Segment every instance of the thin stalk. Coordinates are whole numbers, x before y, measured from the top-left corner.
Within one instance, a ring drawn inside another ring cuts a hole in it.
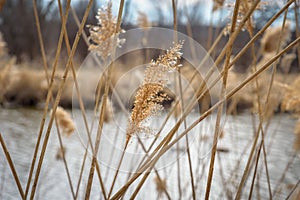
[[[275,198],[277,194],[280,190],[280,184],[283,183],[284,180],[286,176],[286,174],[290,167],[293,163],[296,157],[297,157],[297,153],[295,152],[290,158],[281,176],[276,185],[275,190],[274,188],[272,197]]]
[[[31,199],[33,199],[35,194],[36,188],[42,165],[50,134],[50,133],[54,119],[55,113],[59,103],[60,97],[61,97],[63,88],[65,84],[69,69],[79,41],[83,28],[88,16],[88,14],[91,8],[93,0],[90,0],[84,15],[80,28],[77,33],[73,44],[71,53],[68,59],[68,60],[63,77],[62,81],[59,87],[58,93],[53,106],[53,112],[50,119],[49,123],[44,140],[44,141],[41,152],[35,177],[30,198]],[[61,35],[60,39],[62,40],[65,27],[66,23],[66,20],[63,20]],[[47,100],[50,99],[50,91],[49,93],[48,91]],[[66,16],[68,15],[69,7],[67,7],[66,12]],[[51,87],[50,90],[51,92]]]
[[[173,16],[173,22],[174,38],[174,42],[177,43],[178,41],[177,26],[177,13],[176,4],[175,0],[172,0],[172,4]]]
[[[137,187],[133,193],[130,198],[133,199],[134,199],[140,190],[143,184],[146,179],[144,179],[140,181]],[[146,148],[143,144],[139,136],[138,138],[137,136],[139,144],[141,144],[142,148],[143,148],[144,152],[146,152]],[[170,200],[172,199],[169,194],[166,188],[164,188],[164,193],[165,193],[167,198]],[[159,174],[157,170],[157,168],[156,170],[154,166],[154,171],[156,175],[160,182],[161,180],[160,176]]]
[[[95,149],[97,153],[100,142],[101,133],[104,120],[104,110],[106,106],[106,102],[108,93],[109,86],[111,82],[111,68],[108,68],[108,74],[107,78],[108,80],[105,85],[105,89],[103,97],[102,105],[99,122],[98,131],[97,136]],[[121,0],[120,2],[118,14],[117,23],[115,31],[115,33],[117,33],[121,26],[122,16],[124,4],[124,0]],[[127,145],[128,145],[128,141],[127,141],[124,148],[120,162],[117,170],[115,175],[113,183],[108,194],[108,198],[110,198],[110,195],[113,189],[114,184],[118,174],[119,168],[121,165],[126,149]],[[89,182],[92,177],[93,163],[92,161],[91,172],[90,170]],[[93,159],[94,163],[96,160]],[[115,52],[112,53],[115,54]],[[88,197],[87,194],[86,197]],[[96,156],[95,154],[94,157]]]
[[[9,165],[13,176],[18,188],[20,195],[22,199],[25,199],[24,191],[23,190],[20,182],[19,177],[16,171],[14,164],[12,160],[9,152],[3,139],[2,134],[0,131],[0,140],[2,148],[6,157],[6,159]]]
[[[49,104],[50,100],[50,98],[52,95],[52,90],[54,79],[55,74],[59,57],[61,49],[63,37],[63,29],[65,29],[65,27],[68,15],[68,9],[70,5],[71,0],[68,0],[67,8],[66,9],[66,13],[63,19],[64,19],[62,23],[60,36],[58,42],[57,49],[54,62],[53,64],[53,68],[51,76],[51,80],[49,86],[49,88],[45,104],[42,119],[40,125],[40,127],[36,144],[31,164],[28,178],[25,193],[25,198],[27,198],[31,181],[32,178],[35,165],[40,144],[44,127]],[[34,0],[33,6],[36,7],[36,4]]]
[[[217,147],[218,141],[218,137],[221,130],[220,127],[221,118],[223,109],[223,103],[219,105],[217,115],[214,134],[213,144],[210,161],[207,183],[206,188],[205,199],[208,200],[209,198],[212,181],[214,169],[215,158]],[[233,43],[230,43],[232,44],[228,46],[227,52],[226,50],[226,56],[224,68],[223,82],[223,86],[221,90],[221,98],[225,95],[226,89],[228,72],[231,54],[232,53]],[[240,5],[240,0],[237,0],[235,3],[234,11],[232,19],[232,23],[231,27],[230,34],[233,34],[235,32],[237,19],[239,7]]]
[[[33,7],[34,15],[36,23],[35,23],[36,25],[39,41],[41,53],[42,54],[43,64],[47,81],[48,86],[50,86],[48,74],[48,70],[47,63],[46,55],[43,41],[42,36],[40,24],[38,14],[36,2],[36,0],[33,0]],[[27,197],[31,180],[32,175],[33,171],[34,163],[36,162],[32,162],[33,164],[30,169],[29,176],[29,178],[28,178],[25,190],[25,198]],[[44,123],[45,117],[45,113],[42,120],[42,124]],[[37,152],[35,150],[34,154],[36,155]],[[39,144],[39,143],[40,142],[36,143]],[[38,140],[39,142],[39,139]]]
[[[114,175],[113,181],[108,194],[108,197],[110,200],[112,192],[117,178],[118,174],[120,170],[120,168],[122,164],[126,150],[129,143],[129,140],[126,140],[125,146],[124,146],[120,160],[118,164],[117,170],[116,171]]]
[[[38,14],[36,6],[36,1],[34,1],[33,4],[34,4],[33,8],[34,10],[34,14],[36,22],[37,32],[38,32],[39,42],[41,50],[43,61],[45,75],[47,82],[47,83],[49,87],[50,83],[48,75],[48,70],[47,63],[44,46],[40,25]],[[69,170],[67,164],[66,160],[63,153],[63,160],[67,175],[71,191],[74,200],[76,198],[74,192],[72,183]],[[58,125],[56,122],[56,126],[58,131],[58,135],[60,143],[60,148],[63,149],[62,141]],[[27,196],[29,188],[30,187],[26,187],[25,196]],[[63,17],[62,12],[60,9],[61,18]],[[60,4],[60,1],[59,2]]]
[[[300,184],[300,180],[298,180],[298,181],[293,188],[289,194],[286,198],[286,199],[290,199],[291,196],[296,190],[299,186]]]
[[[97,161],[97,155],[100,145],[101,138],[103,129],[104,119],[104,115],[106,104],[107,97],[108,91],[108,84],[106,84],[105,91],[105,92],[102,98],[103,98],[102,104],[101,105],[101,109],[99,121],[98,126],[97,134],[95,143],[95,147],[93,153],[93,157],[91,165],[89,174],[87,187],[86,190],[85,199],[89,199],[90,197],[90,193],[93,181],[94,171]],[[103,187],[101,175],[99,174],[100,182]],[[106,199],[106,194],[105,190],[102,191],[105,199]],[[104,189],[104,187],[102,188]],[[99,166],[98,167],[99,169]]]
[[[268,186],[269,198],[272,199],[272,195],[270,181],[269,177],[267,161],[265,144],[264,142],[265,132],[262,127],[263,119],[264,114],[268,105],[270,95],[274,80],[275,75],[277,70],[277,66],[278,60],[277,63],[275,62],[272,67],[272,71],[271,78],[267,93],[266,99],[264,105],[264,109],[263,109],[261,104],[262,104],[260,95],[258,90],[259,86],[257,78],[255,81],[256,85],[257,98],[259,111],[259,118],[260,122],[259,127],[261,127],[261,129],[257,132],[261,131],[262,137],[261,143],[262,141],[262,143],[259,148],[260,148],[263,147],[264,162],[266,170],[267,180]],[[278,53],[280,49],[282,37],[282,31],[280,34],[278,43],[276,53]],[[284,29],[286,20],[287,13],[288,9],[287,9],[285,13],[284,18],[282,25],[282,30]],[[256,162],[255,172],[253,178],[252,184],[253,184],[254,184],[256,171],[257,164]],[[258,154],[258,156],[256,161],[258,162],[260,157],[260,149],[259,149]],[[250,196],[252,195],[253,185],[252,185],[250,190]],[[253,49],[254,52],[254,46],[252,49]],[[256,65],[253,66],[256,68]]]
[[[225,193],[227,197],[227,199],[232,199],[232,194],[230,190],[229,190],[227,186],[228,184],[225,179],[223,170],[223,166],[222,166],[220,153],[217,154],[218,161],[220,164],[220,174],[222,183],[225,189]],[[220,199],[223,196],[219,196]]]
[[[260,148],[258,149],[255,165],[254,172],[251,184],[249,197],[247,198],[250,200],[252,199],[252,195],[254,186],[255,180],[257,173],[257,169],[259,161],[260,153],[260,152],[262,148],[261,148],[263,144],[263,142],[260,143]]]
[[[90,135],[91,135],[91,130],[89,130],[88,125],[87,119],[86,117],[86,113],[82,98],[80,94],[79,86],[78,83],[75,68],[73,64],[73,61],[71,61],[72,78],[73,76],[76,91],[79,102],[79,104],[82,114],[86,131],[88,136],[89,142],[93,151],[93,147],[92,142]],[[68,56],[70,56],[71,52],[71,49],[68,36],[66,30],[64,33],[65,44],[66,44]],[[83,173],[84,166],[82,166],[81,169],[80,175],[78,181],[75,197],[76,199],[78,194],[78,193],[82,176],[82,171]],[[104,196],[105,196],[105,189],[102,179],[101,175],[99,170],[97,170],[98,175],[101,186]],[[59,8],[61,17],[63,16],[61,2],[60,4],[60,0],[59,1]],[[86,164],[85,163],[86,158],[87,154],[87,150],[86,148],[82,165]]]
[[[230,64],[231,67],[241,56],[242,56],[255,41],[260,37],[273,22],[290,6],[295,0],[290,0],[282,7],[278,13],[277,13],[265,24],[263,28],[258,31],[251,39],[239,52],[232,60]]]
[[[67,175],[67,177],[69,184],[72,196],[74,200],[76,200],[75,194],[72,182],[71,177],[67,163],[65,156],[63,143],[61,135],[61,133],[58,126],[57,120],[55,117],[55,121],[57,129],[57,135],[59,140],[60,148],[60,149],[63,153],[62,152],[62,157],[64,164]]]

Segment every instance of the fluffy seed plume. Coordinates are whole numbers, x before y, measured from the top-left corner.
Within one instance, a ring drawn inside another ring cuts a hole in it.
[[[96,17],[98,21],[97,25],[88,25],[90,34],[89,39],[91,43],[89,47],[90,52],[91,51],[95,51],[101,58],[105,60],[108,56],[110,56],[116,47],[121,47],[121,46],[125,41],[125,39],[121,39],[118,37],[119,33],[124,32],[124,30],[120,29],[116,30],[117,28],[117,19],[112,14],[112,3],[108,1],[107,6],[104,6],[98,10]]]
[[[143,83],[138,90],[136,96],[135,95],[134,107],[132,111],[131,116],[129,120],[129,124],[127,128],[126,137],[126,142],[128,143],[132,135],[141,132],[149,132],[149,128],[143,126],[143,122],[150,117],[155,115],[159,113],[163,108],[160,103],[168,97],[160,93],[167,84],[168,80],[168,73],[174,70],[176,70],[181,66],[179,63],[182,54],[180,51],[183,45],[183,41],[179,43],[174,45],[171,49],[167,50],[166,54],[160,56],[156,61],[152,60],[145,70],[144,80]]]
[[[57,109],[55,115],[58,125],[60,129],[64,135],[69,136],[75,131],[75,125],[68,112],[67,112],[61,107],[57,107]]]

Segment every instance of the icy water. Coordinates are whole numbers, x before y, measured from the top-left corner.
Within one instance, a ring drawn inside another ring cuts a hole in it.
[[[223,136],[219,141],[211,192],[210,199],[233,199],[245,168],[253,140],[254,130],[253,126],[257,126],[257,122],[253,123],[252,116],[248,114],[244,114],[235,117],[227,116]],[[295,138],[293,131],[295,120],[288,115],[278,115],[273,118],[266,131],[265,144],[271,189],[274,199],[285,199],[300,178],[300,159],[299,152],[294,152],[293,145]],[[0,131],[4,139],[15,166],[24,190],[27,180],[39,129],[42,114],[42,110],[24,109],[4,109],[0,108]],[[63,161],[57,158],[59,143],[56,127],[52,127],[51,133],[36,192],[35,199],[72,199],[72,191],[67,177],[66,168]],[[169,196],[173,199],[191,199],[192,195],[187,155],[185,146],[186,142],[185,137],[181,142],[170,149],[155,166],[158,174],[165,180]],[[114,123],[105,124],[98,156],[101,173],[106,189],[110,188],[117,164],[120,158],[124,136],[124,130],[127,120],[123,114],[115,114]],[[204,198],[213,134],[205,127],[195,127],[189,135],[189,145],[193,169],[196,196],[198,200]],[[85,129],[81,119],[75,116],[80,116],[80,111],[74,111],[75,121],[78,130],[71,137],[63,137],[63,142],[66,149],[65,155],[70,175],[74,193],[77,189],[79,176],[84,156],[87,139],[84,134]],[[126,181],[131,174],[137,168],[137,164],[143,157],[142,149],[135,145],[135,137],[129,146],[112,194],[116,192]],[[15,182],[2,149],[0,149],[0,199],[21,199]],[[268,187],[264,162],[263,151],[261,151],[260,161],[257,167],[257,175],[252,195],[253,199],[269,199]],[[151,173],[138,194],[136,199],[166,199],[166,195],[157,193],[155,182],[156,173]],[[84,199],[91,158],[91,153],[89,149],[85,167],[83,171],[83,177],[78,192],[78,199]],[[91,193],[91,199],[103,199],[97,173],[95,173],[94,182]],[[253,174],[252,169],[243,190],[243,199],[248,198]],[[135,182],[128,190],[124,199],[129,199],[137,185]],[[147,147],[153,136],[140,137]],[[197,118],[192,115],[187,119],[192,122]],[[92,120],[92,112],[87,112],[88,118]],[[161,123],[163,116],[154,123]],[[46,128],[48,124],[48,115],[46,121]],[[168,123],[165,127],[172,126]],[[185,130],[182,126],[180,130]]]

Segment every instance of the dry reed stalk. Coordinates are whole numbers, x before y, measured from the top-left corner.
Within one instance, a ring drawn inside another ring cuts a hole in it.
[[[59,158],[63,160],[65,169],[67,174],[67,178],[69,183],[70,188],[73,199],[76,200],[74,189],[72,182],[70,173],[69,169],[65,156],[65,148],[62,141],[61,133],[59,129],[59,125],[57,117],[55,117],[55,122],[57,129],[57,133],[59,141],[60,148],[59,146],[59,148],[60,152],[57,152],[56,157],[56,159],[60,159]]]
[[[43,59],[43,63],[45,74],[46,79],[47,83],[47,88],[51,87],[50,86],[50,83],[48,75],[47,59],[46,58],[44,46],[42,37],[39,19],[37,11],[37,6],[35,1],[33,1],[34,9],[34,13],[36,24],[39,40],[41,51]],[[66,160],[63,153],[63,155],[62,156],[67,174],[72,194],[74,199],[76,198],[74,192],[71,179],[70,177],[70,173],[68,168]],[[58,132],[58,135],[60,143],[60,148],[63,149],[65,148],[63,147],[62,143],[59,128],[56,119],[56,124]],[[25,194],[25,198],[26,198],[28,193],[30,182],[31,179],[28,179],[28,182],[26,188]],[[31,167],[29,175],[30,178],[32,175],[33,168],[34,166],[34,162],[31,163],[33,163],[33,167]],[[69,123],[69,130],[66,132],[70,132],[72,128],[72,123]],[[50,91],[51,101],[53,97]],[[53,69],[53,73],[52,75],[56,74],[54,73],[55,69]],[[62,13],[60,9],[61,18],[62,17]],[[61,7],[60,1],[58,1],[58,2]],[[47,107],[46,105],[45,108]]]
[[[204,113],[195,121],[184,131],[176,138],[159,151],[157,150],[163,146],[170,137],[168,137],[164,138],[153,153],[149,155],[147,160],[145,162],[127,183],[116,192],[112,199],[115,199],[120,198],[132,183],[147,170],[147,171],[153,167],[158,160],[160,156],[161,156],[169,149],[181,139],[193,128],[204,119],[209,115],[221,104],[225,102],[226,100],[230,98],[235,94],[242,88],[250,82],[252,81],[264,71],[269,68],[272,63],[274,62],[281,56],[292,48],[297,44],[300,42],[300,38],[298,38],[277,54],[270,60],[266,63],[259,69],[248,77],[243,82],[228,93],[227,93],[225,98],[222,99],[214,105],[207,111]],[[177,130],[178,125],[175,125],[174,129],[171,130],[168,135],[170,136],[174,134],[174,130]],[[144,176],[147,176],[147,172]]]
[[[74,66],[72,61],[70,62],[71,66],[72,74],[75,85],[75,87],[79,102],[79,104],[82,114],[86,131],[86,132],[88,136],[88,145],[91,145],[92,152],[94,150],[93,147],[92,141],[90,135],[90,131],[89,129],[84,106],[80,93],[77,78]],[[77,199],[79,189],[83,172],[84,167],[87,155],[87,152],[88,148],[86,148],[80,173],[76,190],[74,197],[74,199]],[[71,48],[70,46],[67,32],[65,30],[64,34],[65,44],[66,44],[68,56],[70,56],[71,52]],[[105,196],[106,196],[104,186],[100,172],[99,168],[97,166],[99,165],[96,165],[97,172],[102,191],[104,195]],[[78,26],[78,28],[80,28],[80,24],[76,14],[74,10],[72,8],[72,13]],[[59,5],[59,9],[61,18],[63,18],[63,14],[61,2],[59,1],[58,0]],[[82,33],[85,40],[88,42],[88,40],[84,31]],[[71,187],[72,191],[74,190]],[[67,172],[68,174],[68,169]]]
[[[255,169],[251,185],[250,194],[250,198],[251,196],[256,175],[257,166],[259,161],[261,149],[263,147],[264,162],[267,178],[269,196],[272,200],[272,194],[269,175],[267,162],[266,151],[264,140],[266,130],[262,126],[263,122],[266,115],[266,110],[271,108],[267,108],[272,104],[269,103],[271,91],[273,85],[275,74],[277,70],[277,66],[276,66],[278,62],[275,62],[272,71],[271,78],[264,103],[261,102],[261,97],[258,92],[259,84],[256,78],[255,81],[257,92],[258,109],[259,115],[259,124],[257,129],[256,134],[246,168],[243,175],[242,181],[240,185],[237,193],[236,198],[240,198],[242,191],[242,185],[244,185],[244,181],[246,180],[249,173],[249,167],[248,163],[250,163],[253,155],[254,149],[256,145],[260,132],[261,134],[261,142],[259,146],[257,158],[255,162]],[[275,29],[272,31],[266,33],[262,40],[262,48],[263,56],[266,56],[263,54],[277,54],[283,47],[290,37],[289,34],[289,27],[286,23],[287,10],[286,9],[283,22],[281,27],[280,32]],[[269,40],[274,36],[274,32],[279,32],[278,41],[277,46],[265,48],[271,45],[267,45]],[[253,67],[256,69],[256,66]]]
[[[33,8],[37,31],[39,41],[40,49],[42,55],[43,65],[48,86],[50,86],[50,81],[48,73],[48,67],[46,55],[45,50],[42,34],[38,14],[36,2],[36,0],[33,0],[33,4],[34,4]]]
[[[135,199],[136,197],[136,196],[140,190],[146,180],[147,179],[143,177],[142,181],[141,179],[138,185],[132,194],[130,198],[131,199]],[[171,198],[168,192],[167,187],[160,187],[161,190],[162,188],[161,194],[164,193],[165,193],[167,199],[170,200],[171,200]],[[145,153],[146,151],[146,155],[148,155],[147,150],[140,139],[137,135],[138,141],[141,145],[143,150],[144,150]],[[155,167],[153,168],[156,175],[156,179],[162,180],[166,180],[165,179],[161,179],[161,178],[156,168]],[[139,167],[140,166],[136,167],[139,168]]]
[[[211,153],[209,169],[208,176],[206,184],[205,199],[208,200],[209,198],[212,182],[213,175],[214,171],[215,159],[217,149],[218,141],[218,137],[220,133],[221,129],[220,130],[220,125],[222,114],[223,108],[223,104],[221,103],[218,107],[217,116],[215,126],[213,142],[213,145]],[[227,47],[226,52],[226,54],[225,63],[223,67],[224,74],[223,75],[223,79],[222,83],[223,83],[220,95],[221,95],[221,99],[225,94],[227,83],[229,65],[231,57],[232,52],[233,44],[231,44]],[[240,0],[235,1],[235,5],[231,22],[230,35],[234,33],[235,31],[238,18],[238,13],[240,8],[240,4],[241,4]]]
[[[257,40],[276,19],[296,0],[290,0],[272,17],[254,36],[250,39],[250,40],[239,52],[232,60],[232,62],[230,63],[230,67],[231,66],[244,54],[253,43]]]
[[[111,6],[112,6],[111,2],[108,2],[108,5],[98,11],[98,15],[96,17],[98,20],[98,26],[93,26],[90,30],[91,38],[95,45],[90,45],[90,49],[95,50],[102,58],[107,63],[108,56],[112,55],[112,59],[114,56],[116,47],[121,47],[121,44],[126,41],[123,39],[119,40],[118,34],[122,31],[120,25],[121,25],[122,13],[124,4],[124,0],[121,0],[120,3],[118,17],[117,21],[113,18],[112,13]],[[108,72],[106,73],[107,79],[105,84],[104,93],[102,99],[101,109],[98,127],[96,139],[95,144],[95,150],[93,154],[93,159],[91,164],[87,187],[85,197],[87,199],[89,198],[91,189],[93,176],[94,172],[95,164],[98,164],[96,158],[97,153],[99,148],[102,131],[104,120],[104,114],[106,107],[108,92],[111,80],[111,68],[108,68]],[[97,109],[97,103],[100,97],[100,88],[98,88],[98,91],[95,108]],[[113,188],[114,180],[107,197],[109,198]],[[103,190],[103,194],[105,195],[105,190]],[[99,175],[100,179],[102,177]],[[115,181],[116,175],[114,179]]]
[[[164,55],[160,55],[156,61],[152,60],[150,64],[147,67],[144,74],[144,80],[142,86],[139,88],[135,97],[134,106],[131,113],[126,131],[126,139],[121,158],[110,189],[109,198],[112,191],[126,150],[130,140],[133,135],[143,132],[144,133],[149,134],[153,131],[148,127],[144,126],[144,122],[153,116],[157,115],[163,108],[161,102],[166,99],[165,95],[160,93],[168,82],[168,74],[170,71],[177,70],[181,65],[179,64],[182,53],[180,51],[183,45],[183,42],[175,44]]]
[[[88,4],[87,8],[84,14],[82,22],[80,27],[75,38],[69,58],[68,59],[62,81],[59,88],[58,93],[53,106],[53,112],[55,113],[56,110],[59,103],[59,100],[62,94],[62,91],[67,77],[71,62],[75,53],[78,43],[86,21],[88,16],[88,14],[91,8],[93,0],[90,0]],[[50,133],[54,119],[54,114],[52,114],[49,123],[44,140],[38,164],[34,181],[30,198],[33,199],[34,197],[35,192],[42,165]],[[62,28],[60,36],[59,41],[62,41],[64,30],[65,32],[66,18],[67,18],[69,9],[70,1],[69,1],[67,6],[66,13],[62,21]],[[50,99],[51,90],[51,86],[50,88],[47,97],[46,101],[46,105],[47,107]],[[57,54],[60,52],[61,46],[62,45],[58,45],[58,49]],[[56,57],[55,66],[56,66],[58,58],[58,56]],[[53,82],[50,82],[50,86],[51,84]],[[53,70],[54,74],[55,70]],[[61,44],[61,42],[58,43]]]
[[[53,64],[53,68],[51,76],[51,81],[49,85],[48,95],[47,96],[44,109],[39,131],[37,140],[31,164],[28,178],[25,193],[25,198],[27,198],[31,181],[33,174],[34,169],[40,144],[45,123],[45,122],[51,95],[52,97],[52,92],[53,82],[58,61],[61,49],[63,36],[63,32],[65,28],[66,23],[68,14],[68,9],[70,5],[70,1],[69,0],[66,9],[66,13],[62,21],[61,31],[57,47],[56,55],[55,56],[55,60]],[[39,174],[40,168],[42,164],[42,161],[39,168],[37,168],[37,173],[35,178],[37,183],[37,181]],[[34,197],[34,193],[37,186],[33,185],[32,190],[32,198]],[[33,0],[33,8],[37,10],[36,0]],[[35,18],[37,21],[37,13],[35,10]],[[45,143],[46,144],[48,139],[46,138]],[[49,138],[50,130],[49,133],[45,136],[49,135],[48,136]],[[46,145],[45,145],[45,149],[46,149]],[[38,20],[37,23],[39,22]]]
[[[253,1],[243,0],[240,3],[239,10],[238,8],[237,21],[233,23],[235,23],[239,24],[243,19],[248,11],[250,9],[254,2]],[[247,30],[249,33],[253,34],[254,24],[253,20],[253,16],[250,16],[244,25],[243,30]],[[230,34],[231,29],[232,25],[232,19],[227,25],[225,31],[224,30],[224,35],[226,35]],[[258,2],[260,3],[256,6],[255,10],[260,10],[267,4],[264,2]],[[227,3],[226,6],[229,7],[235,7],[236,3],[236,2],[234,3]],[[221,2],[222,4],[225,2]]]
[[[0,140],[2,148],[6,157],[6,159],[9,165],[13,176],[18,188],[20,195],[22,199],[25,199],[24,190],[23,192],[22,186],[20,182],[20,181],[19,177],[15,168],[15,166],[12,160],[9,152],[7,148],[4,140],[2,136],[2,134],[0,131]]]
[[[176,130],[182,122],[185,117],[184,115],[179,122],[175,125],[169,136],[164,139],[158,146],[154,152],[157,152],[159,148],[161,148],[162,147],[164,142],[169,141],[172,137],[174,133],[174,130]],[[228,46],[232,44],[234,40],[237,36],[238,35],[238,31],[237,31],[233,33],[228,42],[225,46]],[[245,17],[249,17],[252,12],[253,12],[255,7],[259,1],[256,1],[255,3]],[[206,80],[213,72],[215,70],[212,68],[207,74]],[[237,30],[241,31],[241,28],[246,20],[247,19],[243,20],[241,24],[239,24],[239,28]],[[216,62],[220,62],[224,54],[225,50],[223,50],[223,55],[220,55],[217,60]],[[235,94],[236,92],[242,88],[243,87],[238,87],[234,89],[238,89],[236,91],[232,90],[232,94]],[[211,87],[213,87],[219,79],[221,77],[218,77],[214,82]],[[199,88],[197,92],[197,93],[201,91],[204,84],[203,85],[204,81],[201,86]],[[206,116],[208,116],[212,110],[211,108],[209,111],[205,112]],[[145,163],[148,161],[150,161],[153,155],[153,153],[147,160]],[[264,70],[258,70],[256,75],[263,71]],[[206,62],[205,61],[208,57],[206,56],[203,60],[202,62]],[[145,167],[145,164],[140,167],[141,169]],[[193,105],[192,103],[188,106],[192,107]],[[191,110],[187,109],[187,113]],[[164,123],[165,124],[167,120],[167,118]],[[233,95],[229,96],[228,94],[228,97],[230,97]],[[198,99],[202,97],[201,95]],[[221,34],[220,37],[217,38],[221,38]],[[150,147],[151,148],[153,145],[150,146]],[[240,86],[243,85],[242,83]],[[217,43],[216,41],[215,45]],[[246,81],[242,82],[245,83],[245,82]],[[200,122],[202,120],[201,118]],[[164,126],[163,124],[162,128]],[[154,144],[154,143],[155,142],[151,143]],[[271,64],[267,65],[268,66]],[[223,102],[226,100],[222,101]],[[162,129],[159,131],[160,132]]]
[[[79,97],[80,107],[83,113],[85,126],[86,127],[89,140],[88,145],[91,145],[91,148],[94,153],[94,150],[91,138],[90,137],[90,130],[94,129],[93,128],[94,119],[92,122],[92,125],[89,131],[88,128],[87,121],[86,119],[84,107],[82,102],[80,94],[78,88],[78,86],[76,86],[77,81],[74,78],[76,90]],[[87,152],[88,148],[86,148],[82,163],[76,191],[76,198],[78,195],[79,189],[82,178],[84,167],[87,156]],[[96,163],[96,168],[99,180],[101,185],[101,189],[105,198],[106,198],[106,194],[104,186],[103,181],[100,174],[100,169],[97,162]],[[74,19],[78,27],[80,27],[80,23],[77,15],[74,9],[71,9]],[[124,107],[123,103],[121,101],[120,97],[116,93],[118,104],[123,108],[121,109],[126,110]],[[85,42],[89,47],[89,39],[85,33],[83,31],[83,37]],[[95,59],[98,64],[101,65],[101,63],[97,60],[99,59]],[[95,106],[95,110],[98,107],[100,106]],[[73,74],[76,74],[73,71],[75,70],[72,70]],[[112,88],[113,87],[110,83],[110,87]],[[73,76],[77,77],[75,75],[72,76],[75,77]]]
[[[283,183],[287,173],[289,169],[293,163],[295,159],[296,157],[297,159],[297,154],[295,151],[291,156],[284,170],[273,191],[272,197],[275,198],[278,192],[279,193],[281,189],[281,184]]]

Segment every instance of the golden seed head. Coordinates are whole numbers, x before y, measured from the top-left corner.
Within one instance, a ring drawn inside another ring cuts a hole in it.
[[[183,42],[180,42],[166,52],[166,54],[160,56],[156,61],[152,60],[145,70],[144,80],[142,85],[138,90],[135,97],[134,106],[129,120],[129,124],[127,128],[127,143],[133,134],[141,132],[151,132],[151,129],[143,126],[143,122],[149,118],[149,117],[157,115],[163,108],[161,104],[163,101],[167,99],[166,95],[159,93],[166,87],[168,80],[168,73],[173,70],[177,70],[180,66],[179,62],[181,58],[182,53],[180,51],[183,45]]]
[[[75,131],[75,125],[68,112],[66,111],[61,107],[57,107],[55,115],[58,125],[60,129],[64,135],[69,136]],[[50,115],[52,113],[51,111]]]
[[[117,28],[117,19],[112,14],[112,3],[108,2],[107,6],[104,6],[99,9],[97,13],[96,18],[98,21],[97,25],[88,25],[90,34],[89,39],[92,42],[89,46],[89,50],[97,52],[97,53],[101,58],[105,60],[108,56],[109,57],[116,47],[121,47],[121,45],[125,43],[125,39],[120,39],[118,34],[125,31],[118,27],[118,31]]]

